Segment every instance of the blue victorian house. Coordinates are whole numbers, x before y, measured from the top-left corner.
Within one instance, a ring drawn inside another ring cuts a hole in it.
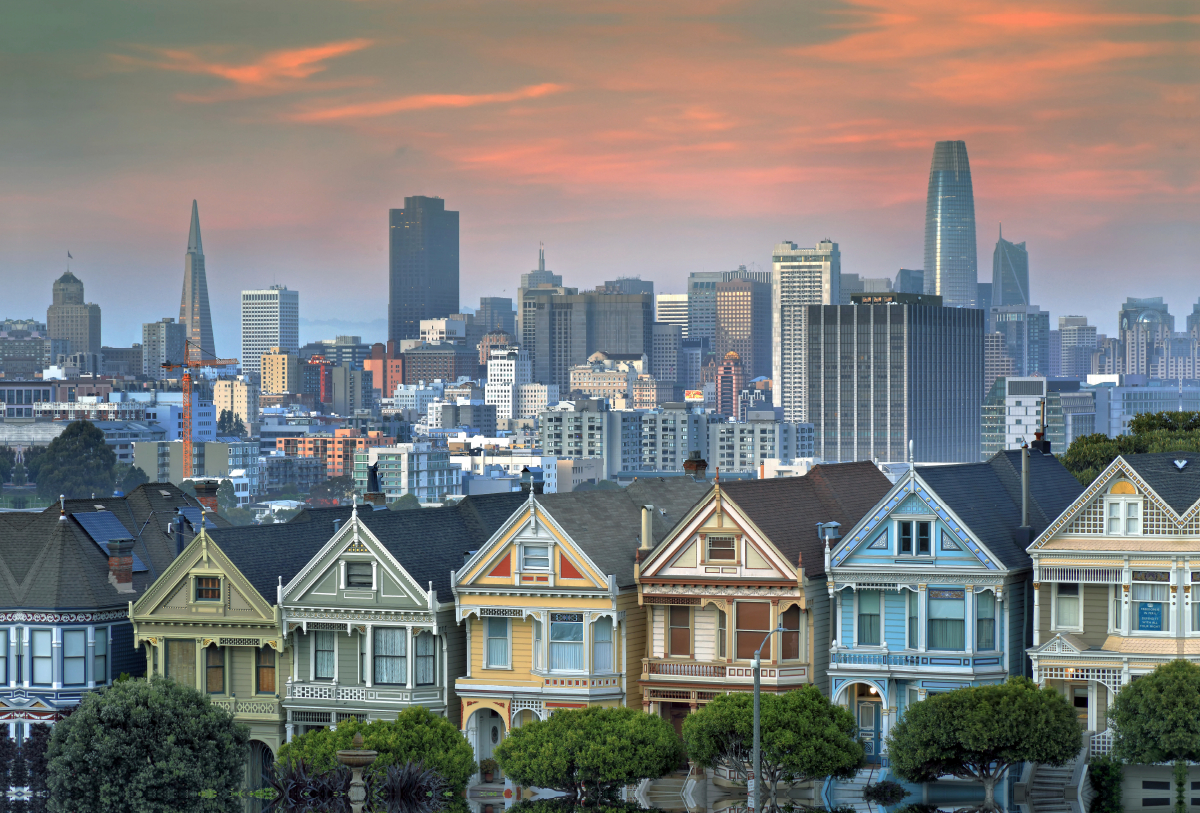
[[[1000,452],[983,463],[918,466],[899,479],[882,500],[830,548],[827,585],[835,607],[829,668],[831,698],[855,713],[870,762],[887,766],[884,737],[907,707],[935,693],[963,687],[1002,682],[1012,675],[1026,675],[1031,584],[1031,559],[1024,548],[1081,494],[1082,486],[1052,455],[1029,451],[1024,522],[1021,450]]]

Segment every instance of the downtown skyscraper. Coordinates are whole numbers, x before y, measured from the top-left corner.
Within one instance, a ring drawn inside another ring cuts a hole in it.
[[[774,406],[784,408],[784,419],[790,423],[805,422],[808,370],[804,350],[808,337],[809,305],[837,305],[840,301],[840,251],[837,243],[824,239],[811,248],[801,247],[790,241],[777,244],[773,250],[772,289],[772,370]]]
[[[281,285],[273,285],[268,288],[242,291],[241,302],[242,347],[240,361],[242,372],[261,376],[261,359],[266,354],[281,351],[299,355],[298,302],[298,292]]]
[[[994,251],[993,259],[992,292],[991,306],[996,307],[1031,304],[1029,284],[1029,258],[1025,242],[1015,243],[1003,239],[1001,232]]]
[[[412,196],[404,199],[404,209],[389,209],[389,294],[388,339],[394,341],[420,338],[420,323],[422,319],[446,318],[459,311],[459,212],[446,210],[444,200],[438,197]]]
[[[936,143],[929,178],[925,230],[924,293],[941,295],[945,307],[972,307],[976,305],[978,276],[975,215],[972,183],[966,147],[964,141],[941,141]]]
[[[193,200],[189,238],[185,259],[184,278],[179,320],[185,327],[186,355],[188,359],[217,359],[215,350],[206,278],[205,262],[200,231],[197,202]]]

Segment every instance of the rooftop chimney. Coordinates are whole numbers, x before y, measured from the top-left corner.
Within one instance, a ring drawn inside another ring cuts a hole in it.
[[[185,517],[180,508],[178,508],[172,523],[173,534],[176,552],[176,556],[180,555],[187,543],[185,539],[183,528],[183,524]]]
[[[697,449],[689,453],[688,458],[684,461],[683,465],[684,473],[702,481],[706,479],[707,462],[701,456],[701,454]]]
[[[644,551],[650,551],[653,547],[652,520],[654,505],[643,505],[641,511],[641,542],[639,550]]]
[[[206,480],[207,481],[198,481],[194,483],[197,501],[203,505],[205,509],[214,513],[218,512],[217,492],[219,487],[218,483]]]
[[[109,556],[109,581],[121,593],[133,592],[132,578],[133,574],[133,565],[132,552],[134,543],[134,539],[110,539],[107,544]]]
[[[1033,530],[1029,523],[1029,512],[1030,502],[1029,498],[1030,480],[1030,452],[1028,446],[1023,446],[1020,451],[1022,459],[1021,482],[1022,493],[1021,498],[1021,525],[1013,533],[1014,543],[1024,549],[1028,547],[1033,541]]]

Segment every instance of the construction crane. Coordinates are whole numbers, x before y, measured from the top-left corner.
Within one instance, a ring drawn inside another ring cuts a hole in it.
[[[184,480],[195,476],[193,456],[192,425],[191,370],[206,367],[234,365],[238,363],[238,359],[201,359],[202,350],[199,345],[189,340],[185,340],[185,354],[187,360],[176,363],[167,361],[160,366],[166,370],[183,369],[182,384],[182,404],[183,422],[182,435],[183,447],[182,451],[183,457],[181,468]]]

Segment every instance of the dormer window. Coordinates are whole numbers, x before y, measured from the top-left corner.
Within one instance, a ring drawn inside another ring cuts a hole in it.
[[[535,546],[527,545],[523,547],[522,566],[522,570],[549,570],[550,566],[549,550],[549,546]]]
[[[196,601],[220,601],[220,581],[218,577],[197,577],[195,581],[196,588],[195,593]]]
[[[928,521],[900,521],[899,526],[899,554],[904,555],[921,555],[926,556],[931,555],[932,523]]]
[[[349,588],[360,588],[373,589],[373,568],[371,562],[346,562],[346,586]]]
[[[1113,485],[1105,499],[1106,530],[1108,535],[1141,535],[1141,499],[1132,483],[1121,479]]]
[[[736,561],[736,550],[734,537],[730,536],[709,536],[707,539],[707,559],[710,561]]]

